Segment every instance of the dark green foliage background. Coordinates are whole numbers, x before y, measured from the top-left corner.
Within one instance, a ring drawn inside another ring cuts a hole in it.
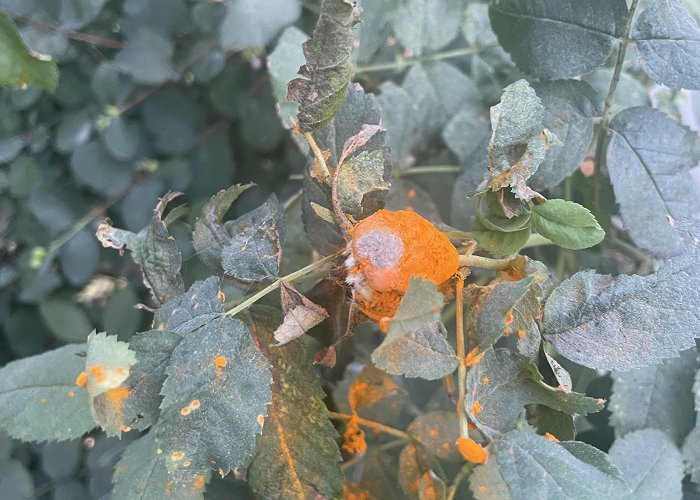
[[[150,221],[157,198],[169,191],[184,191],[190,214],[169,227],[182,253],[185,286],[210,274],[195,257],[188,230],[206,201],[219,190],[240,182],[258,185],[242,193],[227,215],[233,219],[262,204],[274,192],[282,203],[299,190],[306,157],[275,111],[278,96],[285,91],[287,76],[268,71],[266,56],[277,47],[280,59],[298,57],[298,32],[279,34],[290,24],[309,34],[319,14],[318,0],[226,0],[222,2],[171,0],[0,0],[0,9],[15,21],[27,46],[57,59],[61,77],[53,95],[33,87],[0,93],[0,365],[84,339],[93,328],[127,340],[134,332],[150,330],[151,315],[133,304],[153,305],[134,262],[100,246],[94,234],[101,219],[109,216],[116,227],[138,232]],[[527,251],[564,277],[586,267],[610,274],[651,271],[651,260],[629,252],[630,241],[608,217],[618,213],[613,192],[607,185],[596,192],[593,180],[575,171],[593,135],[588,117],[597,117],[610,82],[613,60],[604,66],[606,47],[620,31],[615,25],[595,43],[603,48],[602,58],[561,72],[557,60],[530,60],[527,53],[511,53],[520,70],[497,44],[483,1],[362,0],[363,22],[355,28],[354,80],[378,96],[395,176],[387,207],[404,208],[407,189],[418,188],[415,209],[431,218],[468,230],[477,207],[463,194],[474,190],[484,175],[489,107],[497,103],[505,86],[529,72],[558,79],[588,73],[565,90],[532,83],[547,109],[544,124],[565,139],[571,133],[572,155],[559,151],[547,157],[531,184],[548,195],[574,200],[592,209],[604,229],[621,236],[622,244],[576,252],[545,247]],[[98,433],[85,440],[35,445],[15,443],[0,433],[0,496],[55,498],[100,498],[110,491],[114,464],[134,433],[120,441]],[[630,49],[612,111],[649,104],[697,129],[700,125],[700,93],[661,88],[649,80]],[[603,398],[632,379],[668,379],[669,367],[617,377],[603,376],[564,361],[574,377],[574,390]],[[309,263],[310,249],[302,234],[300,207],[293,203],[287,212],[287,243],[282,275]],[[579,420],[578,439],[607,451],[615,437],[606,411]],[[210,483],[207,498],[249,497],[248,486],[229,478]],[[113,287],[112,292],[81,303],[76,296],[97,277]],[[672,253],[657,247],[661,235],[640,235],[637,245],[660,256]],[[445,173],[407,177],[406,170],[413,166],[456,166]],[[342,388],[345,359],[339,359],[338,368],[324,372],[328,381]],[[452,50],[456,55],[436,63],[402,64],[402,60],[420,56],[429,61]],[[693,422],[674,422],[672,434],[680,445]],[[355,337],[353,347],[362,357],[371,349]],[[432,389],[410,380],[408,387],[429,394]],[[244,288],[229,288],[228,300],[244,295]],[[626,424],[625,431],[665,424]],[[683,374],[685,387],[691,385],[694,366]],[[571,129],[558,130],[559,118],[572,121]],[[685,3],[696,18],[700,11],[693,0]],[[498,13],[491,18],[496,27],[508,17]],[[624,115],[611,128],[625,131]],[[686,185],[694,198],[698,187]],[[288,47],[280,39],[297,41]]]

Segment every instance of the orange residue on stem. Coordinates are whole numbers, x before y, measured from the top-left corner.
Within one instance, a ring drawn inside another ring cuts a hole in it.
[[[468,367],[472,366],[479,362],[484,355],[486,351],[479,352],[478,346],[469,351],[469,352],[465,358],[465,365]]]
[[[473,439],[461,436],[457,442],[457,447],[463,458],[473,463],[480,464],[486,463],[489,457],[488,451],[475,441]]]
[[[76,377],[75,384],[76,386],[80,388],[84,388],[86,386],[88,375],[86,372],[82,372]]]
[[[352,455],[363,454],[367,451],[367,445],[364,432],[360,427],[359,422],[352,418],[348,423],[344,432],[342,449]]]
[[[223,368],[227,366],[227,360],[225,357],[221,356],[216,356],[213,361],[215,366],[219,368]]]
[[[412,277],[420,277],[439,285],[446,283],[458,270],[458,253],[446,235],[439,231],[429,221],[412,211],[402,210],[394,212],[380,210],[353,226],[350,247],[351,255],[348,259],[348,282],[354,286],[356,291],[355,298],[359,309],[369,317],[377,321],[385,317],[393,317]]]

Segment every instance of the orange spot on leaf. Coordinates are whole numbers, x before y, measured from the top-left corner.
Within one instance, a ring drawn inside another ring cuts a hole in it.
[[[190,403],[189,408],[193,410],[200,408],[201,404],[200,400],[196,399]]]
[[[180,451],[176,451],[171,453],[170,458],[173,461],[179,461],[183,459],[185,455],[184,452]]]
[[[505,316],[504,321],[505,324],[508,325],[512,324],[514,320],[512,309],[510,310],[508,310]]]
[[[490,378],[488,376],[484,376],[482,380],[483,385],[484,384],[488,384],[490,382]]]
[[[180,413],[183,416],[187,416],[189,415],[191,411],[189,406],[188,406],[181,408]]]
[[[67,394],[69,398],[74,398],[75,394],[74,391],[69,391],[68,394]]]
[[[526,332],[522,330],[519,330],[516,335],[517,335],[518,338],[524,338],[526,334]]]
[[[219,368],[223,368],[227,366],[227,360],[225,357],[221,356],[216,356],[214,359],[214,365]]]
[[[475,365],[484,355],[486,351],[478,352],[478,347],[476,347],[470,350],[465,359],[465,364],[467,367]]]
[[[471,408],[472,413],[475,414],[476,414],[480,413],[483,409],[483,407],[479,401],[478,400],[474,402]]]
[[[77,387],[81,388],[85,387],[87,381],[88,375],[86,372],[82,372],[76,377],[75,384]]]

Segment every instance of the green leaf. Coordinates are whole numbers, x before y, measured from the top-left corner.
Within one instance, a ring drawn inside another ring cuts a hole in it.
[[[120,117],[113,118],[107,127],[100,131],[100,136],[102,144],[112,157],[120,161],[129,161],[134,159],[138,149],[140,137],[140,130],[137,124],[133,122],[128,122]]]
[[[386,129],[386,144],[389,149],[388,156],[394,165],[398,167],[407,166],[410,157],[421,133],[421,124],[411,97],[406,90],[390,81],[381,84],[378,99],[383,125]]]
[[[0,427],[12,437],[26,441],[48,441],[74,439],[93,429],[97,425],[91,414],[87,391],[76,386],[76,378],[85,367],[85,358],[79,355],[86,350],[86,344],[72,344],[39,355],[10,362],[0,370]]]
[[[136,356],[127,343],[119,341],[116,336],[109,336],[104,333],[93,333],[87,338],[87,356],[85,362],[87,378],[87,390],[93,417],[97,423],[101,426],[108,436],[120,436],[124,428],[124,402],[128,395],[128,390],[123,386],[130,373],[130,369],[136,362]]]
[[[301,10],[298,0],[269,0],[261,3],[254,0],[226,0],[226,14],[220,27],[220,36],[222,47],[227,50],[234,50],[238,51],[248,48],[263,47],[269,43],[282,28],[292,23],[299,17]]]
[[[472,235],[477,241],[480,247],[489,252],[499,255],[508,255],[519,251],[527,242],[531,234],[530,227],[514,232],[509,232],[493,231],[486,228],[482,225],[478,218],[475,218],[472,225]]]
[[[459,421],[456,412],[452,411],[431,411],[415,418],[408,427],[407,432],[427,450],[435,455],[438,459],[453,462],[461,462],[463,459],[457,448],[456,442],[459,436]]]
[[[603,498],[616,498],[629,493],[629,488],[617,469],[610,463],[604,453],[584,443],[573,442],[576,446],[570,450],[562,444],[554,443],[543,437],[530,432],[514,431],[495,437],[492,446],[492,456],[487,463],[476,468],[470,478],[470,486],[477,500],[511,499],[515,500],[536,498],[558,500],[564,498],[590,499]]]
[[[39,305],[39,311],[44,322],[55,336],[66,342],[84,342],[88,334],[94,329],[85,312],[71,300],[58,297],[53,297],[42,301]]]
[[[222,223],[222,219],[233,203],[239,196],[253,185],[249,184],[243,185],[237,184],[220,191],[208,200],[194,224],[192,235],[194,247],[200,260],[219,276],[224,272],[221,264],[222,250],[230,240],[231,236]]]
[[[106,197],[116,196],[128,187],[135,172],[131,164],[113,159],[102,146],[99,140],[95,139],[91,141],[78,146],[74,149],[70,159],[70,165],[74,178],[78,184],[86,186],[97,193]]]
[[[478,113],[483,110],[483,97],[474,81],[453,65],[442,61],[413,65],[403,80],[402,87],[410,97],[414,118],[417,122],[420,134],[415,145],[417,149],[427,149],[433,140],[440,136],[443,129],[453,115],[465,109]]]
[[[257,282],[275,279],[278,274],[282,251],[281,245],[284,238],[285,228],[285,218],[284,211],[276,196],[272,194],[264,204],[233,221],[229,221],[224,224],[224,228],[231,236],[221,250],[221,262],[225,275],[243,282]]]
[[[478,198],[477,207],[477,217],[480,225],[490,231],[503,232],[515,232],[530,228],[531,224],[531,211],[527,203],[521,201],[516,199],[513,194],[501,189],[499,192],[488,191]],[[514,208],[509,210],[509,214],[505,213],[503,205]]]
[[[257,451],[248,470],[247,478],[254,491],[265,498],[316,498],[320,495],[325,498],[341,498],[343,477],[339,462],[341,458],[336,441],[337,433],[328,418],[328,412],[323,401],[325,395],[311,358],[300,341],[294,341],[282,347],[275,347],[273,332],[281,320],[279,312],[270,308],[259,307],[251,311],[255,336],[260,340],[262,351],[272,366],[272,400],[261,436],[257,444]]]
[[[395,316],[388,321],[388,332],[382,344],[375,349],[371,356],[373,364],[390,374],[412,377],[419,377],[430,380],[439,379],[453,372],[457,367],[458,361],[450,344],[446,338],[447,331],[440,320],[440,312],[444,303],[444,298],[434,283],[418,278],[412,278]]]
[[[682,483],[685,474],[681,454],[676,446],[668,436],[660,431],[652,429],[644,429],[629,434],[615,441],[609,451],[609,460],[620,472],[623,479],[630,485],[631,493],[622,497],[628,500],[645,498],[652,499],[656,498],[679,499],[683,498]]]
[[[534,173],[544,158],[548,148],[555,138],[542,127],[544,109],[539,98],[525,80],[521,79],[505,88],[500,103],[491,108],[491,125],[493,130],[488,148],[489,175],[479,187],[480,192],[488,189],[495,191],[509,186],[517,198],[528,201],[536,194],[524,184]]]
[[[135,353],[136,364],[131,368],[129,376],[123,385],[129,391],[123,402],[121,422],[123,426],[143,430],[154,424],[159,417],[161,400],[161,389],[166,377],[166,369],[173,351],[184,337],[180,334],[166,330],[152,330],[134,335],[129,341],[129,349]]]
[[[536,190],[551,188],[559,184],[576,170],[584,159],[593,137],[593,122],[592,117],[600,114],[600,100],[595,91],[588,83],[576,80],[557,80],[559,81],[534,83],[533,87],[545,108],[543,122],[543,126],[552,132],[560,140],[549,148],[544,160],[530,179],[529,184]]]
[[[399,2],[396,8],[391,11],[389,18],[396,34],[404,47],[411,51],[416,56],[436,51],[448,45],[457,35],[466,6],[466,0],[408,0],[404,2]]]
[[[478,353],[493,345],[504,335],[515,335],[518,342],[523,340],[529,330],[538,328],[534,322],[539,313],[540,308],[538,299],[542,291],[541,287],[534,277],[527,277],[517,281],[509,281],[493,282],[485,287],[474,284],[468,285],[464,291],[466,317],[465,326],[470,339],[470,348],[477,348]]]
[[[624,110],[615,116],[610,125],[613,132],[607,145],[606,164],[626,229],[636,244],[654,254],[665,256],[675,255],[682,248],[682,240],[667,220],[669,216],[677,220],[693,216],[700,207],[700,198],[688,171],[699,161],[696,135],[661,112],[648,107],[637,107]]]
[[[612,52],[616,38],[620,37],[627,17],[627,8],[624,0],[594,0],[584,3],[574,0],[490,0],[489,14],[492,27],[501,45],[510,55],[520,70],[547,80],[568,78],[588,73],[605,63]]]
[[[27,499],[36,497],[32,476],[30,472],[24,464],[18,460],[14,459],[0,460],[0,487],[4,497],[10,499]]]
[[[533,364],[521,366],[509,350],[488,348],[482,359],[471,368],[467,377],[467,385],[470,389],[465,402],[466,410],[472,421],[483,431],[491,435],[510,431],[516,429],[520,418],[525,412],[525,404],[541,404],[568,414],[585,414],[597,412],[603,408],[604,400],[590,398],[583,394],[549,386],[543,381],[542,376]]]
[[[556,199],[535,205],[532,210],[532,218],[535,229],[542,235],[561,247],[576,250],[590,247],[599,243],[603,240],[605,233],[589,210],[582,206],[570,201]]]
[[[429,451],[419,444],[409,442],[402,450],[398,460],[398,473],[400,486],[407,497],[411,499],[431,499],[444,500],[446,496],[446,483],[440,476],[444,476],[439,463],[430,456]]]
[[[290,283],[282,282],[280,285],[281,301],[284,314],[283,322],[275,329],[273,334],[278,346],[286,344],[302,335],[329,317],[327,310],[313,302],[302,294]]]
[[[293,79],[288,86],[287,100],[299,103],[298,123],[302,131],[307,132],[318,129],[329,123],[342,106],[347,94],[352,71],[350,56],[353,44],[352,28],[359,20],[359,11],[354,0],[322,0],[321,13],[310,39],[303,44],[306,64],[299,69],[300,78]]]
[[[137,234],[113,227],[108,220],[99,225],[97,232],[97,237],[104,247],[117,249],[121,252],[126,248],[130,251],[134,262],[141,266],[144,283],[151,291],[156,303],[164,303],[183,293],[184,286],[180,271],[182,260],[181,254],[174,239],[169,235],[168,230],[162,218],[166,205],[181,193],[167,193],[161,200],[156,207],[150,224]]]
[[[294,26],[290,26],[284,30],[278,40],[275,48],[267,58],[268,70],[274,95],[277,101],[277,110],[283,125],[287,128],[291,128],[298,113],[298,103],[287,101],[286,96],[288,83],[296,76],[298,70],[305,62],[302,45],[308,38],[306,34]]]
[[[88,229],[83,229],[74,236],[65,244],[60,248],[58,256],[63,275],[70,284],[74,286],[81,286],[86,284],[95,273],[100,263],[100,252],[99,245],[92,230]]]
[[[29,52],[22,41],[15,26],[8,16],[0,11],[0,85],[12,87],[24,87],[30,84],[52,93],[56,90],[59,82],[59,72],[56,63],[44,57],[36,57]]]
[[[471,109],[465,109],[453,115],[442,131],[442,138],[447,146],[455,153],[461,162],[465,162],[471,154],[475,152],[484,140],[488,140],[490,132],[488,123],[482,116]],[[476,186],[465,192],[475,191]]]
[[[192,332],[219,316],[223,311],[223,305],[220,296],[220,281],[215,275],[204,280],[195,282],[186,293],[172,299],[155,312],[153,324],[159,330],[168,330],[180,334],[184,334]]]
[[[166,458],[166,465],[176,483],[189,483],[212,468],[224,475],[233,469],[245,467],[253,451],[271,400],[269,364],[256,346],[249,330],[241,320],[222,317],[209,322],[182,340],[174,350],[166,370],[167,378],[162,389],[161,415],[155,427],[156,439]]]
[[[157,31],[147,26],[140,26],[137,31],[130,36],[125,45],[114,58],[114,63],[119,70],[131,76],[135,83],[150,85],[157,85],[179,78],[173,67],[172,59],[174,51],[173,42]]]
[[[700,484],[700,427],[696,426],[689,434],[686,439],[683,448],[683,459],[686,465],[686,472],[690,475],[691,479],[696,485]]]
[[[103,329],[110,334],[117,335],[120,340],[127,340],[139,329],[143,315],[143,311],[135,306],[141,300],[131,286],[127,285],[126,287],[115,292],[106,302],[103,312]]]
[[[639,15],[634,26],[632,37],[636,42],[639,63],[644,70],[654,81],[667,87],[700,90],[700,28],[692,14],[685,9],[682,3],[676,0],[662,0],[648,5]]]
[[[691,245],[686,254],[675,257],[660,266],[656,273],[646,276],[616,276],[600,275],[592,271],[579,272],[556,287],[547,300],[542,324],[546,339],[564,356],[577,363],[596,369],[627,371],[660,363],[665,358],[679,357],[678,352],[695,346],[694,338],[700,330],[700,294],[697,243]]]
[[[695,412],[692,387],[698,367],[697,350],[693,348],[682,353],[680,358],[667,361],[661,364],[627,372],[613,374],[613,392],[609,407],[611,413],[610,424],[615,427],[616,435],[623,436],[633,431],[650,428],[662,430],[679,444],[695,425]]]
[[[159,500],[165,497],[175,500],[194,500],[203,499],[204,480],[198,489],[197,484],[189,485],[174,484],[169,476],[166,466],[166,457],[158,447],[155,441],[155,432],[149,432],[127,446],[115,468],[113,479],[114,486],[111,497],[126,500]]]
[[[197,135],[205,125],[205,113],[196,100],[190,95],[173,88],[166,88],[149,97],[142,106],[143,123],[152,136],[152,144],[156,150],[167,155],[173,155],[190,151],[197,141]]]
[[[386,42],[390,33],[388,25],[389,21],[389,16],[395,5],[395,0],[359,0],[359,4],[362,10],[362,20],[355,32],[355,36],[359,44],[355,51],[358,63],[365,63],[370,62],[375,54]]]

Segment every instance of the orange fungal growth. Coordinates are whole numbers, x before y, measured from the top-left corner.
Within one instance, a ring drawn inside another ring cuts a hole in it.
[[[188,406],[181,408],[180,413],[183,416],[187,416],[190,414],[191,410],[189,406]]]
[[[478,346],[470,350],[467,354],[465,358],[465,365],[468,367],[472,366],[479,362],[484,355],[485,355],[485,351],[479,352]]]
[[[547,431],[544,435],[545,438],[553,442],[557,443],[561,442],[560,441],[557,437],[552,434],[548,432]]]
[[[170,459],[173,461],[179,461],[183,459],[185,455],[184,452],[180,451],[175,451],[170,455]]]
[[[191,410],[195,410],[199,408],[200,408],[201,404],[200,400],[196,399],[190,403],[189,407]]]
[[[414,212],[406,210],[392,211],[380,210],[354,225],[345,265],[348,271],[346,282],[354,287],[356,302],[360,310],[369,317],[377,321],[384,317],[393,317],[412,277],[419,277],[439,285],[445,284],[458,270],[458,253],[447,237],[430,222]]]
[[[478,401],[474,402],[471,408],[471,410],[473,414],[477,414],[481,412],[483,409],[483,407],[479,401],[477,400]]]
[[[488,451],[475,441],[473,439],[462,436],[457,440],[457,448],[464,459],[473,463],[480,464],[486,463],[489,457]]]
[[[215,366],[219,368],[223,368],[227,366],[227,360],[225,357],[221,356],[216,356],[213,361]]]
[[[75,384],[76,386],[80,388],[84,388],[86,386],[88,375],[86,372],[82,372],[76,377]]]

